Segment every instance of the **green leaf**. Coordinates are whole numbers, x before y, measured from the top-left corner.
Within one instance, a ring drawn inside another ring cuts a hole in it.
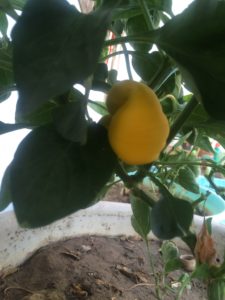
[[[131,218],[131,222],[134,229],[142,238],[146,240],[149,233],[151,229],[151,211],[149,205],[145,203],[142,199],[133,195],[131,195],[130,200],[133,214]]]
[[[15,124],[5,123],[0,121],[0,135],[3,134],[13,131],[18,130],[24,128],[25,128],[27,127],[23,124]]]
[[[211,118],[205,110],[201,104],[199,104],[192,114],[190,116],[184,125],[184,127],[189,128],[197,128],[200,132],[200,134],[211,137],[218,141],[221,145],[225,147],[225,121],[219,121]]]
[[[10,0],[10,2],[14,9],[18,10],[22,10],[27,1],[28,0]]]
[[[161,248],[162,256],[164,265],[164,269],[166,273],[167,273],[180,269],[182,266],[182,264],[179,257],[179,252],[178,248],[174,242],[170,241],[164,241]]]
[[[118,19],[117,19],[113,21],[111,25],[112,27],[112,32],[113,32],[117,35],[122,35],[122,34],[124,30],[125,24],[124,20]]]
[[[217,278],[219,279],[210,280],[212,281],[208,283],[207,288],[207,294],[208,300],[222,300],[224,299],[225,291],[225,279],[223,278]]]
[[[53,115],[54,125],[57,130],[65,139],[82,144],[86,143],[87,135],[87,122],[85,117],[86,109],[86,105],[85,101],[84,96],[78,99],[74,102],[68,102],[59,106],[58,108],[54,110]]]
[[[14,19],[17,20],[18,15],[17,14],[14,10],[11,2],[13,2],[13,0],[9,1],[11,0],[0,0],[0,9],[6,13]]]
[[[98,63],[95,70],[94,75],[93,80],[105,81],[107,79],[108,75],[108,68],[107,64],[103,63]]]
[[[89,100],[88,102],[88,106],[89,106],[95,111],[98,113],[103,116],[107,114],[108,114],[108,109],[107,111],[106,104],[103,102],[99,101],[95,101]]]
[[[170,259],[172,260],[168,261],[164,268],[166,273],[168,273],[172,272],[176,270],[180,270],[182,267],[183,266],[181,260],[178,258],[173,258],[175,259]]]
[[[186,140],[188,139],[192,132],[188,132],[188,133],[180,137],[178,141],[177,141],[173,147],[174,150],[183,145]]]
[[[187,159],[187,153],[183,151],[178,152],[178,150],[176,154],[172,154],[166,157],[166,162],[182,162],[182,161]]]
[[[112,85],[114,85],[117,81],[117,79],[118,71],[114,69],[110,69],[112,70],[109,70],[108,75],[108,83]]]
[[[16,122],[19,123],[27,124],[27,126],[39,126],[48,124],[53,122],[53,112],[58,106],[55,101],[51,101],[44,103],[40,108],[30,114],[29,114],[25,116],[17,115],[16,113]]]
[[[155,204],[152,210],[151,219],[151,227],[154,234],[160,239],[166,240],[167,239],[171,239],[175,237],[180,237],[184,236],[188,233],[190,225],[191,225],[193,217],[193,209],[190,203],[187,201],[175,198],[171,196],[167,198],[163,197]]]
[[[195,270],[192,274],[192,278],[196,278],[201,280],[205,280],[211,277],[211,273],[210,266],[207,264],[198,264]]]
[[[197,234],[195,234],[190,231],[186,236],[182,237],[183,242],[185,242],[188,246],[192,252],[193,254],[194,252],[197,240],[196,235]]]
[[[197,194],[199,193],[199,187],[196,181],[196,179],[195,175],[191,169],[187,166],[183,168],[180,168],[177,176],[174,180],[184,188],[187,190]]]
[[[94,73],[93,76],[92,85],[91,89],[99,91],[106,92],[109,90],[110,86],[106,81],[106,80],[108,76],[108,69],[107,64],[103,63],[98,63]]]
[[[11,5],[9,0],[0,0],[0,9],[3,10],[4,10],[10,7],[10,5]]]
[[[204,124],[204,130],[206,135],[213,138],[219,142],[224,148],[225,146],[225,122],[221,121],[209,121]]]
[[[194,93],[198,100],[202,101],[208,113],[216,119],[225,120],[225,106],[224,95],[225,73],[225,42],[224,38],[225,24],[225,2],[218,0],[207,0],[203,1],[194,1],[183,13],[178,15],[168,22],[158,31],[159,37],[156,43],[168,54],[176,61],[185,80],[189,87]]]
[[[195,165],[196,161],[197,162],[199,163],[199,159],[196,159],[198,158],[193,155],[187,157],[193,164],[188,165],[188,166],[192,172],[193,172],[195,177],[198,177],[201,173],[201,169],[199,165]]]
[[[147,24],[143,16],[141,14],[140,16],[136,16],[128,19],[127,23],[126,24],[126,31],[127,35],[137,35],[142,34],[148,31],[149,31],[148,25]],[[151,49],[153,45],[150,43],[139,43],[131,42],[132,47],[136,50],[147,52]]]
[[[198,127],[198,125],[204,124],[206,122],[210,119],[211,119],[209,115],[206,111],[201,103],[198,104],[198,105],[191,114],[187,120],[185,124],[185,126],[189,126]],[[192,95],[184,97],[184,99],[188,99],[187,103],[191,99]]]
[[[1,11],[0,12],[0,32],[2,33],[3,37],[7,37],[8,21],[5,13]]]
[[[14,70],[19,96],[17,108],[18,114],[25,115],[34,111],[51,98],[62,94],[71,88],[75,83],[80,82],[89,76],[94,72],[101,50],[110,20],[111,10],[100,9],[91,14],[86,15],[78,12],[75,7],[62,0],[28,0],[25,6],[22,14],[19,18],[12,32]]]
[[[4,101],[5,100],[9,97],[11,92],[10,90],[12,87],[14,83],[12,68],[12,66],[11,49],[9,45],[8,47],[4,47],[0,48],[0,102]]]
[[[204,130],[198,130],[198,134],[197,138],[195,142],[195,146],[196,146],[208,152],[212,152],[213,154],[214,150],[208,136],[206,135]]]
[[[161,10],[170,14],[171,14],[172,10],[172,0],[147,0],[147,3],[150,5],[155,5],[155,9]]]
[[[178,248],[174,242],[170,241],[164,241],[162,244],[161,248],[162,256],[164,264],[168,263],[171,260],[177,258],[179,258],[179,252]]]
[[[160,96],[160,97],[164,97],[169,94],[172,94],[175,98],[179,98],[181,93],[181,90],[182,78],[179,72],[174,72],[162,85],[159,90],[158,93]]]
[[[210,218],[206,218],[205,221],[206,226],[209,234],[211,235],[212,233],[212,222],[213,218],[211,216]]]
[[[121,5],[114,10],[113,15],[113,19],[128,19],[132,17],[138,16],[142,14],[142,11],[139,5],[136,0],[131,1],[127,1],[127,3],[123,0],[122,2],[121,0]],[[171,14],[172,10],[172,0],[147,0],[147,3],[149,10],[163,11],[169,13],[167,14]]]
[[[0,211],[1,211],[7,208],[7,207],[12,201],[10,189],[10,164],[5,171],[1,184],[0,195]]]
[[[107,132],[101,125],[94,124],[89,127],[87,142],[84,146],[65,140],[51,126],[40,127],[34,130],[22,141],[17,150],[11,165],[11,193],[17,219],[21,226],[34,228],[48,224],[82,208],[85,208],[93,204],[98,198],[98,194],[110,178],[112,174],[116,160],[115,156],[108,143]]]
[[[149,53],[142,53],[134,52],[132,55],[132,64],[134,68],[134,69],[137,73],[144,81],[149,82],[153,81],[156,77],[161,69],[164,67],[164,57],[160,52],[156,51]]]

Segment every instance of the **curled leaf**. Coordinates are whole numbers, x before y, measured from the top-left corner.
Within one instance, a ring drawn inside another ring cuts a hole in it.
[[[156,44],[159,46],[176,61],[188,86],[194,93],[198,100],[203,102],[205,108],[209,115],[216,119],[221,120],[225,119],[224,89],[225,75],[224,67],[225,59],[225,42],[224,38],[225,26],[225,2],[218,0],[201,0],[195,1],[181,14],[175,17],[159,30],[159,38]]]

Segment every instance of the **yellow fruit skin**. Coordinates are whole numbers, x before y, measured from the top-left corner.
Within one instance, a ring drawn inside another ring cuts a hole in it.
[[[124,105],[136,88],[137,88],[136,83],[134,85],[134,81],[128,80],[124,80],[126,81],[122,81],[114,85],[109,92],[107,96],[106,103],[107,108],[109,113],[111,114],[115,114],[116,111],[123,105]]]
[[[111,94],[109,100],[107,98],[108,108],[113,96],[119,96],[119,100],[115,98],[116,104],[111,112],[112,116],[108,131],[109,141],[114,151],[121,160],[128,164],[135,165],[139,165],[149,163],[157,159],[161,151],[164,147],[169,133],[169,128],[168,121],[162,110],[161,106],[157,97],[153,91],[144,84],[131,81],[126,81],[124,86],[120,84],[122,88],[122,94],[121,96],[118,86],[113,89],[119,94],[115,95]],[[128,88],[126,94],[126,86]]]

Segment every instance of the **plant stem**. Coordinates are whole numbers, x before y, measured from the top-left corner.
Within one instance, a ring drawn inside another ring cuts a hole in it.
[[[129,176],[123,168],[121,164],[118,162],[116,166],[115,171],[117,175],[118,176],[120,177],[126,186],[128,188],[132,188],[134,186],[135,182],[131,176]]]
[[[119,162],[118,162],[115,170],[117,175],[120,177],[126,186],[128,188],[132,190],[132,192],[135,196],[139,197],[146,203],[151,207],[152,207],[155,205],[155,201],[150,197],[142,190],[137,186],[137,181],[136,181],[134,176],[129,176],[125,171]]]
[[[197,106],[198,104],[198,102],[195,96],[192,96],[191,100],[188,103],[185,107],[184,109],[174,122],[171,127],[169,136],[167,140],[167,146],[172,141],[183,126],[186,121]]]
[[[151,270],[151,271],[153,274],[154,279],[155,283],[155,290],[157,299],[161,300],[160,289],[160,288],[157,275],[155,271],[154,264],[152,258],[151,250],[150,249],[149,241],[146,237],[145,242],[147,250],[148,258]]]
[[[137,42],[144,43],[148,42],[152,43],[156,43],[158,36],[159,35],[158,30],[152,30],[145,34],[141,35],[133,35],[122,37],[114,38],[116,39],[107,40],[104,42],[104,46],[107,47],[113,45],[122,44],[122,43]]]
[[[210,184],[216,192],[219,196],[220,195],[225,201],[225,196],[221,193],[221,189],[214,183],[212,178],[214,173],[214,169],[213,171],[212,169],[209,175],[205,175],[206,178]]]
[[[29,125],[25,124],[12,124],[4,123],[0,121],[0,135],[3,134],[13,131],[26,128],[29,128]]]
[[[214,163],[206,162],[202,161],[198,161],[194,162],[189,160],[187,161],[184,160],[180,162],[164,162],[162,161],[158,162],[154,162],[154,165],[159,166],[177,166],[190,165],[203,166],[210,167],[221,172],[221,173],[225,174],[225,167],[223,166],[217,165]]]
[[[151,15],[148,8],[147,3],[145,0],[140,0],[138,1],[140,6],[146,22],[148,29],[151,30],[154,28],[154,24],[153,24]]]
[[[84,82],[85,92],[84,98],[85,102],[85,108],[86,112],[85,113],[89,122],[93,121],[92,120],[88,112],[88,109],[87,108],[89,96],[91,89],[93,78],[93,76],[89,76]]]
[[[122,46],[124,54],[125,61],[127,70],[127,73],[130,80],[133,80],[132,72],[131,69],[129,57],[129,52],[128,54],[127,48],[125,44],[120,45]]]
[[[142,200],[152,208],[155,204],[155,200],[146,194],[144,191],[137,187],[136,187],[132,188],[132,190],[133,195],[135,195],[137,197],[141,198],[141,200]]]
[[[103,61],[103,62],[108,59],[114,56],[119,55],[125,55],[125,54],[124,50],[119,50],[121,51],[116,51],[111,53],[107,55],[102,57],[101,61]],[[127,55],[128,54],[132,54],[131,55],[135,53],[137,52],[135,51],[130,50],[132,51],[129,50],[126,50]]]
[[[180,300],[183,293],[185,289],[190,282],[190,278],[191,279],[189,275],[185,273],[183,276],[183,278],[181,278],[180,283],[181,281],[181,286],[179,290],[175,300]]]
[[[149,172],[147,175],[152,181],[156,186],[158,186],[160,191],[165,198],[169,198],[171,197],[171,193],[169,191],[166,187],[166,186],[162,184],[160,180],[157,179],[157,177]]]

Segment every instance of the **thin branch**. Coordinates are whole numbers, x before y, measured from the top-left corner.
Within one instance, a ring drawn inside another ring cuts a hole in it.
[[[26,124],[13,124],[5,123],[0,121],[0,135],[3,134],[13,131],[26,128],[28,128],[30,127]]]
[[[148,29],[151,30],[155,27],[154,26],[150,12],[147,4],[145,0],[140,0],[138,1],[140,6],[146,22]]]
[[[225,167],[223,166],[218,165],[214,163],[207,162],[203,160],[201,161],[196,161],[194,162],[190,160],[185,161],[184,159],[183,161],[179,162],[168,162],[158,161],[154,162],[154,165],[157,166],[175,166],[192,165],[210,167],[216,170],[221,172],[221,173],[225,174]]]
[[[112,57],[119,55],[125,55],[125,51],[123,50],[119,50],[121,51],[116,51],[104,56],[103,56],[101,60],[104,61]],[[126,49],[126,53],[128,54],[132,54],[131,55],[137,52],[135,51],[131,51]]]
[[[158,30],[152,30],[154,31],[150,31],[143,35],[133,35],[122,37],[114,38],[116,39],[107,40],[104,42],[104,46],[107,47],[113,45],[121,44],[123,43],[136,42],[145,43],[147,42],[152,43],[156,43],[159,34]]]
[[[122,46],[124,54],[124,58],[125,58],[126,65],[128,76],[130,80],[133,80],[132,72],[131,69],[129,57],[129,52],[128,54],[127,48],[125,44],[120,45]]]
[[[167,144],[168,146],[173,139],[174,139],[177,134],[181,129],[186,121],[194,110],[198,105],[198,102],[195,96],[192,96],[191,100],[188,103],[172,125],[171,127],[169,136],[167,140]]]

